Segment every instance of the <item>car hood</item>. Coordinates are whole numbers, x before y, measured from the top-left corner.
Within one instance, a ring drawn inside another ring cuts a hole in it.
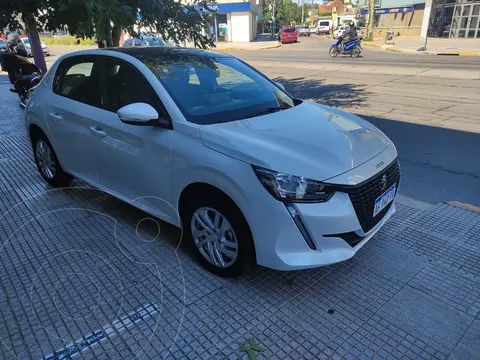
[[[325,180],[348,171],[368,161],[386,149],[392,142],[379,130],[369,123],[355,115],[333,108],[308,102],[303,102],[293,108],[249,119],[202,126],[199,132],[204,145],[219,152],[250,164],[277,171],[318,180]]]

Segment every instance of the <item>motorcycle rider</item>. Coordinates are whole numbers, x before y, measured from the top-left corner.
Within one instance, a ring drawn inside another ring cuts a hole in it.
[[[351,43],[357,40],[358,38],[357,32],[356,31],[355,26],[351,26],[347,25],[342,36],[342,43],[341,41],[342,47],[342,52],[343,52],[346,46]]]

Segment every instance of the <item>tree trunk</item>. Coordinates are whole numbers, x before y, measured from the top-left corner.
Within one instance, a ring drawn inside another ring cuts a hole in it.
[[[120,46],[120,42],[121,34],[123,30],[121,25],[114,25],[112,29],[112,39],[113,47],[118,47]]]
[[[375,1],[373,0],[369,0],[368,13],[368,22],[367,33],[367,37],[372,39],[373,41],[373,33],[375,14]]]
[[[38,31],[34,30],[36,31],[31,31],[29,34],[29,38],[31,45],[31,47],[35,64],[40,68],[43,74],[45,74],[47,70],[47,68],[43,52],[39,35]]]
[[[29,34],[28,36],[30,41],[32,51],[35,64],[40,68],[43,73],[46,73],[47,69],[44,56],[41,45],[39,34],[36,28],[36,22],[33,14],[29,13],[25,13],[27,14],[22,14],[22,19],[26,26],[27,30]]]

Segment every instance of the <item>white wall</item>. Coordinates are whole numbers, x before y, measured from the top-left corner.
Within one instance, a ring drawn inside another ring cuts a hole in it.
[[[251,12],[237,12],[235,13],[231,13],[232,40],[232,42],[249,42],[251,39]]]

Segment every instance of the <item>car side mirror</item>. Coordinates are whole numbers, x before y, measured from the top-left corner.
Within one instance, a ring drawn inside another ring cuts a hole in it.
[[[281,89],[282,91],[286,92],[286,90],[284,86],[280,83],[279,82],[275,82],[275,85]]]
[[[167,128],[171,128],[170,123],[166,119],[160,118],[158,113],[151,105],[144,103],[134,103],[125,106],[121,108],[116,112],[121,121],[126,124],[140,126],[157,126]]]

